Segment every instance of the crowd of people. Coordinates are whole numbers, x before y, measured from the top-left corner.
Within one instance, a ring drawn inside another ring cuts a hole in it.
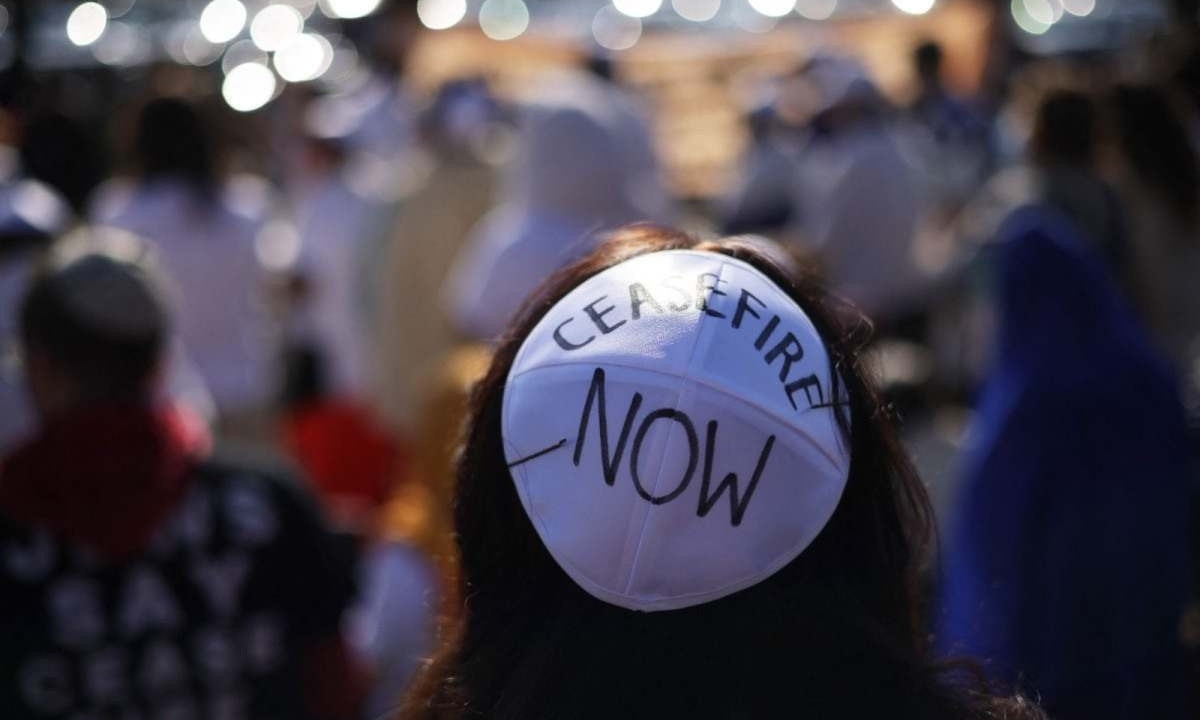
[[[12,106],[0,122],[0,647],[0,714],[7,718],[583,718],[624,717],[1185,718],[1200,710],[1200,317],[1200,87],[1192,73],[1200,47],[1173,37],[1095,57],[1028,60],[1010,69],[1003,93],[961,96],[943,81],[947,59],[935,41],[912,48],[910,97],[885,95],[862,62],[833,48],[810,54],[765,84],[744,116],[745,153],[724,194],[702,201],[673,195],[647,98],[622,80],[620,59],[586,51],[512,94],[478,77],[451,80],[425,96],[407,83],[398,55],[350,93],[291,92],[241,130],[259,137],[234,143],[203,82],[173,89],[174,68],[156,68],[114,121],[110,176],[83,189],[66,167],[101,155],[61,156],[75,138]]]

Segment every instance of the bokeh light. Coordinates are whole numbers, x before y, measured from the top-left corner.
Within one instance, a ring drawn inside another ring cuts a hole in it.
[[[504,41],[513,39],[521,35],[528,27],[530,19],[529,11],[524,0],[485,0],[479,12],[479,22],[481,30],[491,39]]]
[[[622,13],[612,6],[605,6],[600,9],[593,18],[592,27],[593,36],[598,45],[606,49],[615,51],[626,50],[636,45],[642,34],[642,24],[639,19]]]
[[[1038,23],[1051,26],[1060,20],[1064,12],[1062,4],[1056,0],[1023,0],[1023,7],[1028,16]]]
[[[226,76],[222,86],[222,94],[227,104],[233,109],[240,112],[249,112],[260,108],[273,98],[278,82],[273,72],[265,65],[255,62],[247,62],[234,67]]]
[[[327,38],[333,47],[333,54],[331,64],[325,73],[319,78],[319,82],[329,91],[337,93],[343,93],[352,92],[361,87],[367,80],[369,76],[352,43],[339,36],[331,36]]]
[[[254,17],[250,26],[250,36],[255,45],[267,52],[280,50],[296,39],[303,30],[304,20],[299,11],[289,5],[273,4],[262,9]]]
[[[221,59],[222,70],[226,75],[234,68],[245,63],[256,63],[266,65],[269,60],[268,55],[247,38],[233,44],[225,51]]]
[[[1025,0],[1012,0],[1011,7],[1011,14],[1016,25],[1022,30],[1033,35],[1041,35],[1047,32],[1053,23],[1042,22],[1030,14],[1027,9],[1027,4]]]
[[[754,10],[767,17],[776,18],[782,17],[793,11],[796,5],[796,0],[749,0],[750,5]]]
[[[205,66],[213,63],[221,56],[222,46],[209,41],[197,27],[191,27],[183,39],[182,53],[187,63],[197,66]]]
[[[713,19],[719,12],[721,5],[721,0],[672,0],[672,7],[679,16],[687,20],[695,22],[705,22]]]
[[[382,0],[323,0],[322,5],[327,14],[334,18],[349,19],[361,18],[371,14],[380,6]]]
[[[467,12],[467,4],[465,0],[418,0],[416,8],[418,18],[425,27],[435,30],[442,30],[450,28],[462,21]]]
[[[645,18],[653,15],[662,7],[662,0],[612,0],[613,7],[622,14],[631,18]]]
[[[1095,10],[1097,6],[1096,0],[1061,0],[1062,8],[1068,13],[1080,17],[1086,17],[1092,14]]]
[[[146,37],[134,27],[122,22],[110,22],[100,39],[92,47],[93,56],[103,64],[113,66],[130,66],[147,60],[153,51]]]
[[[828,19],[833,15],[837,8],[838,3],[837,0],[798,0],[796,7],[796,12],[806,19],[819,21]]]
[[[85,2],[76,7],[69,16],[66,25],[67,38],[77,46],[88,46],[95,42],[104,34],[108,21],[108,14],[106,9],[97,2]]]
[[[898,9],[905,13],[913,15],[921,15],[929,12],[935,4],[936,0],[892,0],[893,5]]]
[[[317,6],[317,0],[288,0],[288,4],[297,9],[305,19],[309,18],[315,10]]]
[[[255,253],[263,267],[272,272],[283,272],[293,267],[300,255],[301,245],[300,237],[293,224],[279,219],[265,223],[255,238]]]
[[[276,71],[283,80],[290,82],[305,82],[317,79],[329,69],[333,59],[333,49],[331,43],[322,36],[315,34],[307,33],[299,36],[284,48],[276,53],[273,60]]]
[[[744,31],[755,33],[764,33],[773,29],[778,23],[778,18],[765,15],[756,10],[745,0],[735,0],[732,13],[732,18],[735,24]]]
[[[238,0],[211,0],[201,13],[199,21],[199,28],[205,39],[212,43],[218,44],[228,42],[239,35],[246,24],[247,14],[245,6]]]

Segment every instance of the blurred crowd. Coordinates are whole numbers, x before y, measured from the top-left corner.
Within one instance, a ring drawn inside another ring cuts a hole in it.
[[[99,566],[103,594],[123,594],[125,638],[144,622],[163,638],[179,624],[234,628],[192,646],[105,641],[81,670],[1,655],[3,707],[29,707],[46,715],[111,701],[115,677],[178,661],[251,677],[282,717],[385,717],[398,706],[412,676],[452,628],[460,606],[452,522],[454,455],[468,394],[514,314],[539,283],[592,250],[606,232],[637,221],[677,225],[702,236],[747,235],[769,252],[812,268],[872,319],[871,361],[937,508],[942,541],[924,576],[935,596],[925,623],[946,658],[976,658],[981,673],[1038,699],[1053,718],[1165,718],[1200,712],[1200,527],[1193,509],[1200,450],[1200,48],[1190,26],[1137,46],[1089,57],[1004,58],[1003,83],[963,97],[942,81],[949,59],[934,41],[910,49],[911,93],[887,96],[858,59],[833,47],[798,58],[792,70],[766,80],[744,111],[745,148],[735,178],[718,198],[675,196],[658,159],[652,102],[623,80],[620,58],[589,50],[513,93],[482,77],[458,78],[424,94],[407,83],[402,51],[381,59],[370,81],[345,94],[290,91],[266,113],[232,121],[216,107],[211,89],[176,67],[155,67],[113,113],[109,148],[88,150],[69,118],[38,108],[27,89],[0,116],[0,450],[0,631],[24,633],[10,584],[43,577],[28,606],[68,617],[65,644],[88,638],[89,568]],[[30,339],[61,349],[76,375],[105,382],[104,342],[139,335],[163,337],[153,382],[167,418],[107,412],[54,425],[76,384],[39,369]],[[214,445],[237,456],[193,488],[137,501],[119,495],[119,477],[144,468],[160,477],[171,460]],[[9,478],[52,465],[97,478],[48,499],[18,492]],[[178,717],[271,717],[194,687]],[[191,573],[213,596],[212,621],[190,619],[195,599],[172,598],[161,586]],[[205,551],[158,549],[161,524],[178,529],[181,547],[202,530]],[[93,267],[59,257],[81,243],[121,258]],[[124,287],[144,264],[162,286],[161,300]],[[6,530],[11,522],[62,530],[56,560],[36,533]],[[149,459],[140,425],[171,429]],[[53,323],[86,326],[87,344],[57,332]],[[143,573],[117,582],[110,576],[132,556]],[[241,477],[269,477],[265,495],[240,487]],[[98,184],[84,181],[105,156],[112,171]],[[315,683],[303,661],[310,654],[328,674]],[[115,464],[102,459],[127,450],[139,459]],[[222,587],[247,590],[223,607]],[[91,547],[102,559],[80,560],[75,546]],[[288,469],[261,458],[264,452],[288,457]],[[277,614],[296,637],[278,638]]]

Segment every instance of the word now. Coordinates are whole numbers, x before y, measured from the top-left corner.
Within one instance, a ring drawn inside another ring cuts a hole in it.
[[[605,482],[610,486],[615,485],[616,477],[632,432],[632,445],[629,458],[629,470],[635,489],[641,498],[654,505],[663,505],[676,499],[689,487],[699,463],[699,440],[695,426],[687,413],[674,408],[659,408],[645,415],[634,433],[633,428],[643,401],[642,393],[635,393],[628,408],[615,445],[610,451],[605,374],[603,368],[596,368],[584,403],[574,449],[573,462],[576,467],[580,466],[593,407],[596,408],[602,470]],[[644,486],[638,470],[638,460],[646,435],[656,422],[670,422],[678,424],[685,432],[689,452],[687,468],[672,490],[664,494],[658,494]],[[740,525],[770,456],[776,439],[774,434],[767,438],[744,493],[740,490],[737,474],[730,472],[714,487],[712,478],[715,446],[720,423],[714,419],[707,422],[701,483],[696,515],[702,518],[710,513],[723,494],[728,493],[730,497],[730,521],[733,528]]]

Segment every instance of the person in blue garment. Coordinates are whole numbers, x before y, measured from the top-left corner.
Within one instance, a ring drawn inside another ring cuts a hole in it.
[[[1028,206],[1016,210],[999,229],[998,266],[999,332],[993,368],[983,388],[967,458],[958,514],[945,544],[939,642],[950,655],[975,655],[989,674],[1041,698],[1049,715],[1062,720],[1182,716],[1182,670],[1178,628],[1188,589],[1187,466],[1186,428],[1173,379],[1099,260],[1091,255],[1069,220],[1046,207]]]

